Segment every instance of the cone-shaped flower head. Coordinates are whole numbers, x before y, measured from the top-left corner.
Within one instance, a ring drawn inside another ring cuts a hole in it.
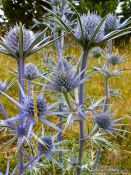
[[[4,91],[6,86],[6,83],[0,80],[0,91]]]
[[[122,124],[116,123],[116,122],[121,120],[125,118],[125,117],[114,119],[112,118],[114,114],[115,113],[110,113],[110,109],[108,109],[108,110],[104,112],[103,110],[101,113],[98,113],[100,114],[94,113],[95,117],[94,121],[96,122],[99,127],[100,128],[104,130],[112,135],[113,135],[112,132],[113,131],[117,130],[122,131],[128,132],[125,130],[123,130],[116,127],[119,126],[125,125],[127,124]]]
[[[14,26],[14,27],[10,29],[5,38],[5,40],[7,44],[13,51],[18,52],[19,50],[19,38],[20,40],[19,26],[18,25]],[[23,50],[26,51],[29,47],[33,39],[34,39],[32,34],[30,30],[28,30],[23,26],[22,25],[23,37]]]
[[[24,77],[28,80],[33,80],[39,77],[40,74],[37,68],[34,64],[30,63],[29,63],[25,65],[24,73]]]
[[[120,19],[115,15],[111,13],[111,14],[108,15],[105,22],[105,33],[107,34],[112,31],[116,30],[120,28]]]
[[[40,116],[46,111],[46,107],[47,107],[45,100],[42,96],[37,96],[36,100],[37,108],[37,115]],[[34,117],[34,103],[33,99],[30,98],[29,97],[25,103],[24,108],[25,112],[27,112],[28,116],[32,118]]]
[[[23,126],[18,126],[17,129],[17,133],[18,137],[22,137],[27,135],[27,128]]]
[[[44,132],[43,131],[41,138],[39,138],[34,134],[33,133],[34,138],[38,140],[38,156],[39,158],[43,156],[43,155],[47,158],[45,159],[49,159],[51,160],[56,164],[61,167],[61,166],[58,161],[54,158],[51,156],[55,153],[57,153],[61,151],[65,151],[66,150],[59,148],[61,149],[57,148],[55,148],[63,142],[55,142],[55,140],[58,135],[58,133],[52,136],[53,137],[48,137],[44,136]]]
[[[83,36],[85,41],[88,42],[92,39],[93,35],[96,30],[97,25],[98,25],[102,18],[98,15],[97,14],[88,12],[87,14],[84,14],[80,17],[83,31]],[[105,35],[104,30],[104,25],[102,25],[96,35],[94,39],[96,43],[97,42],[100,42],[101,40],[104,36]],[[80,25],[79,23],[75,26],[74,30],[74,34],[78,40],[82,40],[82,34]]]
[[[125,61],[124,58],[125,60],[126,55],[120,56],[118,52],[110,54],[107,55],[107,60],[113,65],[115,65],[121,63]]]
[[[25,28],[25,26],[20,23],[18,26],[18,24],[11,28],[10,29],[4,38],[1,37],[0,44],[0,52],[4,53],[5,54],[9,55],[14,58],[18,60],[20,59],[18,58],[25,58],[46,46],[52,42],[48,42],[49,38],[50,40],[50,36],[46,36],[45,34],[47,30],[47,28],[45,29],[37,35],[36,35],[31,31]],[[55,39],[51,40],[54,41],[54,40]]]
[[[121,23],[120,18],[114,14],[113,13],[109,13],[111,14],[107,15],[105,23],[105,34],[107,34],[115,30],[117,30],[121,29],[129,24],[130,22],[130,20],[129,22],[130,18],[126,19],[125,21]]]
[[[112,114],[109,113],[109,111],[105,112],[103,112],[99,114],[99,115],[95,117],[95,121],[101,129],[106,130],[104,131],[108,131],[112,130],[112,129],[114,122],[112,118]]]
[[[54,148],[54,144],[52,138],[48,137],[45,137],[41,138],[41,139],[43,143],[43,144],[39,142],[38,143],[38,149],[40,154],[45,154],[46,155],[50,153],[51,153],[52,149]]]
[[[48,86],[47,86],[50,90],[59,92],[64,93],[68,92],[73,90],[81,84],[83,80],[80,81],[80,75],[81,74],[77,75],[77,71],[76,67],[71,67],[71,65],[65,60],[63,60],[59,63],[58,63],[54,69],[54,70],[50,77],[50,80],[46,80],[48,81]]]
[[[102,57],[101,56],[103,52],[103,50],[99,47],[94,47],[91,51],[91,55],[96,58]]]

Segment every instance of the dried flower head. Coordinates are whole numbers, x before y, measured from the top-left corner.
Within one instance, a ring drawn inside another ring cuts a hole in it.
[[[96,30],[97,25],[98,25],[102,18],[98,15],[97,14],[88,12],[87,14],[84,14],[80,17],[82,25],[83,32],[83,36],[84,38],[87,42],[91,40],[93,36],[93,35]],[[96,35],[94,39],[96,43],[97,42],[100,42],[104,36],[105,35],[104,30],[104,25],[102,25]],[[74,34],[78,40],[82,40],[82,35],[81,30],[79,22],[75,27],[74,30]]]
[[[30,63],[29,63],[25,65],[24,73],[24,77],[28,80],[33,80],[39,77],[40,74],[37,68],[34,64]]]
[[[14,27],[10,29],[5,38],[5,41],[7,44],[13,51],[18,52],[19,50],[19,38],[20,40],[19,35],[19,26],[17,25],[15,26]],[[30,30],[28,30],[23,26],[22,25],[23,35],[23,48],[25,52],[29,47],[33,39],[34,39],[32,34]]]

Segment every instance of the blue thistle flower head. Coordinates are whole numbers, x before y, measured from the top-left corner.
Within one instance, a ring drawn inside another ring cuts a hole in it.
[[[92,38],[97,26],[101,20],[102,18],[98,15],[97,14],[88,12],[87,14],[84,14],[80,17],[82,25],[83,33],[84,40],[87,42],[89,42]],[[104,36],[105,34],[104,29],[104,25],[102,25],[96,35],[94,40],[96,41],[94,42],[100,42]],[[79,22],[75,27],[74,30],[74,34],[78,40],[82,40],[82,37],[81,30]]]
[[[103,50],[99,47],[94,47],[91,51],[91,55],[96,58],[102,57],[100,56],[103,54]]]
[[[47,80],[48,82],[47,86],[50,90],[58,92],[63,93],[69,92],[73,90],[77,87],[82,83],[83,83],[83,80],[80,80],[80,74],[77,75],[77,70],[75,66],[71,67],[71,66],[66,60],[62,60],[60,64],[59,62],[54,69],[53,73],[51,75],[49,80]]]
[[[19,50],[19,26],[18,25],[14,26],[14,27],[10,29],[5,38],[5,41],[7,44],[13,51],[18,52]],[[23,35],[23,48],[25,52],[29,47],[31,44],[31,43],[34,39],[34,38],[30,30],[28,30],[23,26],[22,25]]]
[[[112,114],[108,111],[104,112],[103,112],[97,115],[96,114],[95,121],[98,125],[99,127],[100,128],[106,131],[111,131],[113,128],[114,122],[112,118]]]
[[[24,73],[24,77],[28,80],[33,80],[39,77],[40,74],[37,68],[34,64],[30,63],[29,63],[25,65]]]
[[[107,34],[115,30],[119,29],[121,25],[120,20],[117,16],[111,13],[112,14],[107,15],[107,17],[105,23],[105,33]]]
[[[99,114],[95,113],[94,112],[95,118],[94,120],[95,122],[99,127],[101,129],[102,129],[107,132],[114,136],[112,132],[114,131],[118,131],[116,130],[121,131],[128,132],[128,131],[120,129],[121,128],[116,128],[119,126],[123,126],[127,124],[120,124],[116,122],[123,120],[125,118],[127,117],[125,117],[114,119],[113,118],[114,112],[112,113],[111,114],[110,109],[109,109],[105,111],[104,110],[100,113]]]
[[[0,81],[0,91],[4,91],[6,87],[6,83],[1,80]]]
[[[47,137],[42,137],[41,139],[43,143],[39,142],[38,141],[38,146],[39,154],[40,154],[43,155],[41,154],[47,155],[51,153],[51,152],[54,148],[54,143],[52,139],[53,138]]]
[[[17,133],[18,137],[22,137],[27,135],[27,131],[26,127],[22,126],[18,126],[17,129]]]
[[[117,51],[116,53],[108,54],[107,56],[107,60],[113,65],[115,65],[121,63],[125,61],[124,58],[125,60],[126,55],[122,56],[121,57]]]
[[[38,116],[41,116],[46,111],[47,107],[45,99],[41,96],[37,96],[36,102],[37,100],[36,104],[37,102],[37,112]],[[25,103],[24,108],[24,109],[26,113],[27,113],[29,118],[34,118],[34,103],[33,99],[29,98],[28,97]]]

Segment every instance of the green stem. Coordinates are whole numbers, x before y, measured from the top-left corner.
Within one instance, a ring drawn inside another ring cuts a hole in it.
[[[71,112],[72,110],[73,112],[73,110],[72,106],[70,102],[68,93],[63,93],[64,96],[67,104]]]

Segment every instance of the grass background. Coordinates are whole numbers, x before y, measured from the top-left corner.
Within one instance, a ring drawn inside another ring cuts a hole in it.
[[[108,139],[117,145],[117,150],[113,151],[109,149],[103,150],[100,161],[100,166],[107,166],[116,167],[121,170],[126,170],[130,175],[131,171],[131,145],[130,143],[131,139],[131,135],[126,133],[120,133],[127,138],[123,139],[118,136],[115,138],[108,136]],[[117,110],[114,118],[125,116],[131,116],[131,72],[130,70],[124,71],[122,77],[116,77],[110,79],[110,84],[111,88],[118,89],[122,92],[122,98],[112,97],[110,101],[113,105],[112,110],[118,109]],[[17,158],[16,148],[15,144],[6,149],[2,148],[2,144],[6,142],[10,136],[6,133],[0,132],[0,172],[5,172],[6,167],[8,158],[12,159],[11,160],[11,170],[15,165]],[[99,98],[99,97],[104,95],[104,82],[103,78],[100,74],[96,74],[91,80],[85,83],[85,94],[90,96],[94,96],[95,99]],[[0,79],[4,80],[10,77],[10,68],[16,69],[16,61],[13,59],[2,54],[0,54]],[[78,145],[79,130],[76,122],[72,130],[68,130],[64,133],[63,137],[67,140],[66,146],[70,148],[74,147],[74,151],[78,150]],[[17,108],[9,101],[5,98],[0,96],[1,99],[9,115],[10,116],[14,116],[17,112]],[[131,61],[130,56],[131,50],[126,50],[128,49],[124,48],[119,50],[121,54],[128,53],[128,59],[123,63],[119,66],[114,67],[131,69]],[[37,65],[41,65],[43,62],[43,58],[41,52],[37,52],[37,53],[30,57],[26,59],[26,62],[32,62]],[[64,55],[73,55],[77,60],[80,56],[80,48],[76,46],[72,48],[71,45],[64,51]],[[40,173],[43,175],[58,174],[62,174],[57,171],[51,163],[50,167]],[[90,145],[87,140],[84,149],[85,151],[83,160],[85,163],[89,160],[88,155],[93,153],[89,152]],[[17,98],[17,86],[16,84],[8,90],[8,94],[12,96]],[[92,127],[92,122],[90,119],[85,122],[85,131],[87,134],[88,130]],[[94,58],[90,58],[89,63],[89,67],[97,66],[98,60]],[[128,118],[121,122],[124,123],[131,124],[131,119]],[[130,126],[124,126],[122,129],[130,130]],[[53,130],[47,127],[46,132],[52,132]],[[3,118],[0,112],[0,118],[3,119]],[[72,169],[69,174],[73,174]],[[49,51],[49,47],[46,51],[47,52]],[[66,157],[66,154],[63,155]],[[87,152],[89,153],[87,156]],[[83,173],[83,175],[85,174],[87,173]],[[54,56],[55,59],[55,53]],[[122,174],[124,173],[119,173]]]

